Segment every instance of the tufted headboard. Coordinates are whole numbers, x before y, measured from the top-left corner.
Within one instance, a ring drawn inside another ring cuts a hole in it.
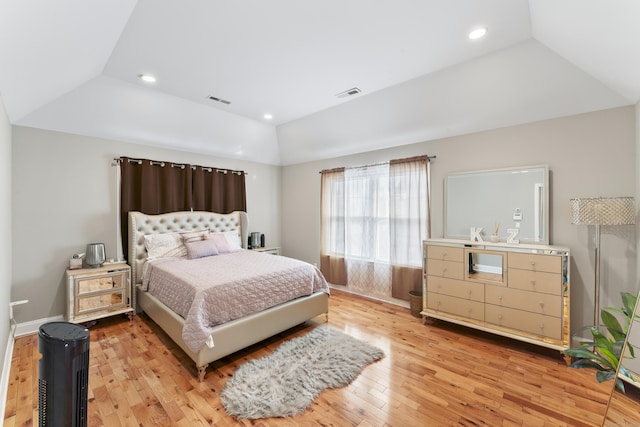
[[[131,211],[128,215],[128,229],[129,239],[128,246],[129,264],[131,268],[132,279],[135,286],[141,282],[142,267],[147,257],[146,249],[144,243],[144,235],[159,233],[198,231],[208,229],[214,232],[221,232],[237,230],[243,247],[247,247],[248,237],[248,217],[245,212],[237,211],[227,214],[199,211],[192,212],[188,211],[176,212],[154,215],[145,214],[137,211]]]

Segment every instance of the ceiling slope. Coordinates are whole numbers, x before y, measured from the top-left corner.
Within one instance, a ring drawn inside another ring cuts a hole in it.
[[[640,98],[640,28],[635,21],[640,14],[639,0],[400,0],[389,1],[339,0],[301,3],[297,0],[245,0],[239,3],[220,0],[109,0],[3,0],[0,4],[0,97],[13,124],[205,153],[272,164],[290,164],[636,103]],[[468,41],[466,32],[483,24],[490,29],[484,40]],[[155,73],[158,83],[148,87],[137,78],[140,73]],[[356,86],[362,94],[338,99],[335,94]],[[208,100],[209,94],[232,102],[226,105]],[[275,116],[270,122],[261,118],[265,112]]]

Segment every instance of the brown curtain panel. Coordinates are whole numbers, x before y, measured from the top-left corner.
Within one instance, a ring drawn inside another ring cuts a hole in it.
[[[246,192],[245,173],[241,171],[222,170],[218,169],[199,166],[195,166],[193,172],[193,209],[220,213],[229,213],[235,211],[246,211]]]
[[[121,157],[121,203],[120,207],[122,242],[124,257],[128,260],[128,211],[139,211],[149,214],[158,214],[176,211],[190,210],[192,205],[192,169],[190,165],[175,164],[168,162],[162,162],[145,159],[134,159]]]

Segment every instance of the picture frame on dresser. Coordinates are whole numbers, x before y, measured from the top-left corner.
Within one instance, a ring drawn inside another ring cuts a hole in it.
[[[545,245],[509,245],[505,243],[476,242],[450,239],[428,239],[423,242],[423,319],[435,318],[545,347],[562,351],[570,347],[570,305],[569,248]]]

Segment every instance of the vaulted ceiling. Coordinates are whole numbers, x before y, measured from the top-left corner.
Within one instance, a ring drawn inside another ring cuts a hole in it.
[[[637,103],[640,99],[640,0],[325,0],[321,1],[265,0],[0,0],[0,97],[13,124],[268,163],[286,165]],[[489,29],[484,38],[471,41],[466,35],[477,26]],[[157,80],[152,85],[139,80],[141,74],[153,74]],[[353,88],[362,91],[349,97],[336,96]]]

